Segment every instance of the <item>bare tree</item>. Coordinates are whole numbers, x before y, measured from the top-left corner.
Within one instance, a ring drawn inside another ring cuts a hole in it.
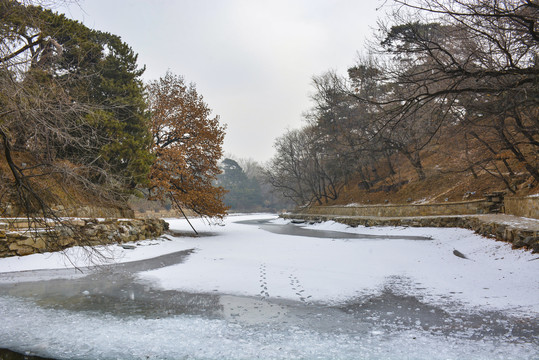
[[[332,165],[339,175],[339,181],[343,184],[348,184],[352,178],[356,179],[358,176],[367,189],[372,182],[376,180],[377,172],[373,170],[373,164],[379,161],[378,151],[380,147],[373,141],[372,126],[372,113],[366,103],[360,103],[350,96],[350,81],[331,71],[318,76],[313,77],[313,86],[315,91],[311,97],[313,101],[313,107],[305,116],[307,121],[318,135],[317,147],[325,152],[326,157],[330,156],[333,160]]]
[[[336,165],[335,156],[339,156],[324,149],[324,144],[320,143],[316,131],[311,127],[306,127],[300,130],[290,130],[275,141],[276,154],[267,167],[266,173],[269,183],[287,198],[299,205],[309,205],[314,203],[320,205],[329,201],[337,199],[343,186],[341,169]]]
[[[495,146],[501,151],[508,151],[535,180],[539,182],[539,128],[537,113],[539,103],[538,30],[539,5],[533,1],[446,0],[418,1],[397,0],[391,23],[382,27],[384,34],[378,54],[388,59],[386,78],[404,90],[392,94],[387,99],[377,100],[377,104],[389,109],[387,123],[403,123],[421,113],[432,114],[431,121],[447,124],[464,123],[486,141],[492,142],[495,134]]]

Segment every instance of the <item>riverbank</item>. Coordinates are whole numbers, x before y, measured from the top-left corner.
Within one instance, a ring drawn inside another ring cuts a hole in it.
[[[64,218],[60,221],[50,222],[43,220],[39,222],[25,218],[0,218],[0,257],[21,256],[39,253],[59,251],[75,246],[94,246],[110,244],[118,244],[160,237],[168,228],[168,224],[163,220],[154,218],[138,219],[122,219],[112,218],[108,219],[90,218]]]
[[[361,226],[371,227],[376,226],[432,227],[453,228],[458,228],[469,229],[480,235],[511,243],[514,248],[525,248],[530,250],[534,253],[539,253],[539,220],[503,214],[452,215],[422,216],[392,217],[362,216],[344,216],[332,214],[290,213],[285,213],[280,215],[284,219],[294,219],[312,222],[333,221],[354,227]]]

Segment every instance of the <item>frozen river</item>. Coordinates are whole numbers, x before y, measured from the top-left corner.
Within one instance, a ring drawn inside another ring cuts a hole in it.
[[[0,347],[52,359],[475,359],[539,359],[539,260],[529,252],[511,250],[509,245],[480,237],[463,229],[397,228],[350,228],[334,223],[309,225],[289,223],[269,215],[230,216],[221,227],[196,221],[201,237],[178,236],[189,232],[188,224],[181,220],[170,220],[172,230],[178,235],[138,243],[134,250],[116,246],[100,249],[112,258],[105,265],[86,268],[88,257],[79,249],[72,249],[67,255],[43,254],[17,258],[0,259]],[[454,249],[466,255],[467,259],[454,255]],[[72,264],[78,265],[83,272],[72,270]]]

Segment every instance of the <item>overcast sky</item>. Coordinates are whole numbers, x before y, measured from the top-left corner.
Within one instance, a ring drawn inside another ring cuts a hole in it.
[[[238,158],[251,158],[260,162],[268,161],[274,154],[273,141],[287,130],[303,126],[302,113],[310,108],[311,77],[332,69],[344,74],[349,66],[353,65],[376,24],[377,19],[383,17],[383,10],[375,11],[382,4],[379,0],[119,0],[80,0],[78,4],[58,10],[94,29],[117,34],[139,54],[139,64],[146,65],[145,80],[157,79],[168,70],[184,77],[186,81],[196,83],[198,91],[213,110],[227,126],[224,151]]]

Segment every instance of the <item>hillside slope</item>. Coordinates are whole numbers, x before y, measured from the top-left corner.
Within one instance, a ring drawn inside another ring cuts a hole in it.
[[[492,163],[487,164],[481,160],[486,161],[489,154],[482,152],[480,148],[475,149],[473,172],[469,170],[470,166],[466,159],[469,158],[470,149],[466,150],[464,135],[459,133],[446,131],[421,153],[422,163],[426,177],[424,181],[420,181],[416,172],[407,159],[396,153],[392,158],[395,175],[385,174],[374,180],[370,189],[364,189],[357,179],[352,179],[348,185],[344,187],[340,196],[337,200],[332,201],[328,204],[378,204],[391,203],[395,204],[414,203],[438,203],[447,201],[451,202],[484,198],[484,194],[496,191],[504,191],[507,196],[526,196],[539,193],[539,184],[524,171],[509,175],[504,172],[505,180],[509,179],[509,184],[505,183],[503,179],[496,175]],[[515,159],[506,159],[512,170],[522,168]]]

